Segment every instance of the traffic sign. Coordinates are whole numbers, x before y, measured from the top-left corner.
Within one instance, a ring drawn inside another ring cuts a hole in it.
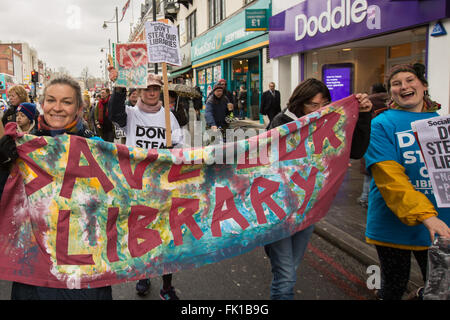
[[[246,22],[246,27],[245,31],[267,31],[268,29],[268,9],[247,9],[245,10]]]
[[[432,31],[431,36],[437,36],[446,35],[447,33],[444,27],[440,21],[438,21],[434,26]]]

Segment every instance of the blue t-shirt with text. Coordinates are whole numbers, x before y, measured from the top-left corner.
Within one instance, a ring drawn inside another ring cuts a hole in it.
[[[437,208],[436,202],[424,160],[410,124],[415,121],[440,116],[434,112],[418,113],[391,109],[382,113],[372,120],[370,144],[365,155],[366,166],[370,171],[370,166],[376,163],[384,161],[395,161],[405,168],[405,173],[416,190],[422,192],[432,202],[438,213],[438,217],[450,226],[450,208]],[[373,179],[372,179],[370,187],[366,235],[370,239],[389,243],[416,246],[429,246],[431,242],[429,233],[423,224],[415,226],[409,226],[401,222],[398,218],[387,206]]]

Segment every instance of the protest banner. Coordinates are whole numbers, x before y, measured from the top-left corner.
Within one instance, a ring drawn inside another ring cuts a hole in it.
[[[14,123],[8,124],[5,131],[17,141],[19,156],[6,183],[0,205],[0,279],[34,285],[59,288],[92,288],[152,277],[198,267],[232,257],[289,236],[315,223],[325,216],[345,176],[348,166],[353,131],[358,117],[358,101],[352,96],[322,108],[297,120],[248,139],[215,146],[179,149],[143,149],[70,135],[51,137],[26,135],[16,132]],[[239,161],[217,165],[211,158],[219,159],[224,150],[241,150],[235,157]]]
[[[169,94],[168,87],[167,64],[181,66],[181,60],[177,27],[169,25],[165,23],[156,21],[157,22],[146,22],[145,25],[147,46],[149,62],[152,63],[162,63],[163,79],[164,86],[163,91],[165,111],[165,118],[166,128],[171,128],[170,119]],[[172,146],[171,132],[168,129],[166,139],[166,144],[169,148]]]
[[[450,116],[440,116],[413,122],[412,128],[418,140],[427,169],[429,178],[430,178],[433,191],[438,207],[442,208],[446,208],[450,207]]]
[[[148,63],[147,52],[147,45],[144,43],[121,43],[115,45],[115,56],[118,75],[115,85],[119,87],[136,88],[146,88],[147,86]]]

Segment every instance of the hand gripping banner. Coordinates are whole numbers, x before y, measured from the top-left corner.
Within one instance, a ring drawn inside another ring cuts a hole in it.
[[[327,212],[347,171],[353,130],[358,116],[358,101],[352,96],[321,109],[298,120],[247,139],[216,146],[167,150],[148,150],[68,135],[54,137],[18,136],[12,128],[16,125],[10,124],[6,130],[15,137],[19,155],[6,184],[0,206],[0,279],[35,285],[59,288],[92,288],[152,277],[217,262],[249,251],[255,248],[289,236],[320,220]],[[231,163],[218,164],[223,158],[236,160]]]

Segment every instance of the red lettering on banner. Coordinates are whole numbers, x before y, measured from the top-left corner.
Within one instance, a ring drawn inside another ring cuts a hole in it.
[[[118,237],[117,228],[116,224],[119,212],[119,208],[108,208],[107,229],[106,227],[107,241],[107,257],[110,262],[115,262],[119,261],[117,250],[117,243]]]
[[[159,211],[153,208],[141,205],[137,206],[132,206],[128,222],[128,248],[132,257],[138,257],[143,255],[162,244],[162,240],[158,231],[145,228],[155,220]],[[139,239],[145,240],[139,243]]]
[[[330,144],[335,148],[339,147],[342,142],[337,137],[334,131],[334,127],[340,118],[339,114],[335,112],[331,112],[331,113],[324,117],[319,118],[316,123],[316,130],[312,133],[313,139],[313,144],[315,148],[315,154],[321,154],[323,151],[323,145],[326,138],[328,139]]]
[[[221,237],[222,235],[220,222],[230,219],[234,219],[241,227],[244,231],[249,225],[248,221],[241,214],[237,209],[234,200],[234,196],[228,187],[217,187],[216,190],[215,208],[213,214],[211,226],[212,235],[215,237]],[[224,202],[227,209],[223,210]]]
[[[202,231],[196,222],[193,216],[199,209],[199,199],[181,198],[172,198],[172,205],[170,210],[169,217],[170,225],[174,240],[174,244],[178,246],[183,244],[183,239],[181,227],[185,223],[192,233],[192,234],[198,241],[203,235]],[[178,213],[178,208],[185,208],[181,213]]]
[[[157,160],[158,156],[157,150],[153,149],[149,149],[148,152],[147,157],[136,166],[134,174],[132,171],[130,163],[130,158],[128,146],[117,144],[118,158],[120,167],[128,183],[131,188],[141,190],[142,188],[142,178],[146,168],[149,164]]]
[[[68,255],[68,251],[69,243],[70,216],[71,210],[60,210],[58,217],[57,229],[56,238],[56,255],[57,265],[93,265],[94,263],[93,259],[91,254]]]
[[[28,154],[34,151],[47,145],[46,141],[43,137],[39,137],[27,142],[23,144],[17,148],[19,154],[21,158],[36,175],[34,179],[25,185],[25,189],[28,196],[29,196],[53,182],[53,177],[48,173],[41,168]]]
[[[168,174],[168,182],[170,183],[183,180],[187,180],[187,179],[200,176],[201,170],[202,169],[196,169],[189,171],[181,173],[182,168],[185,167],[191,167],[192,165],[173,164]]]
[[[305,144],[305,141],[308,136],[309,132],[309,126],[304,126],[300,128],[300,138],[301,140],[298,145],[293,151],[287,152],[287,139],[292,135],[286,135],[280,138],[279,143],[279,161],[293,160],[302,158],[307,156]],[[292,122],[287,124],[290,132],[293,132],[297,130],[296,122]]]
[[[281,220],[286,216],[286,212],[271,198],[271,195],[278,191],[280,184],[279,182],[272,181],[262,177],[257,177],[254,181],[251,187],[250,193],[251,201],[253,207],[256,213],[258,223],[263,224],[267,223],[267,221],[262,204],[265,203],[277,216]],[[261,187],[266,189],[260,193],[258,189]]]
[[[317,174],[319,171],[316,167],[312,167],[309,175],[306,181],[298,172],[296,172],[291,176],[291,180],[298,186],[304,190],[305,190],[305,194],[303,202],[301,207],[298,211],[299,214],[305,213],[304,212],[309,201],[315,188],[316,178]]]
[[[114,188],[114,186],[100,167],[94,158],[85,139],[80,137],[71,135],[70,140],[69,156],[62,186],[60,193],[60,196],[70,199],[77,178],[97,178],[102,186],[106,194]],[[90,165],[84,166],[79,166],[81,154],[82,152]]]

